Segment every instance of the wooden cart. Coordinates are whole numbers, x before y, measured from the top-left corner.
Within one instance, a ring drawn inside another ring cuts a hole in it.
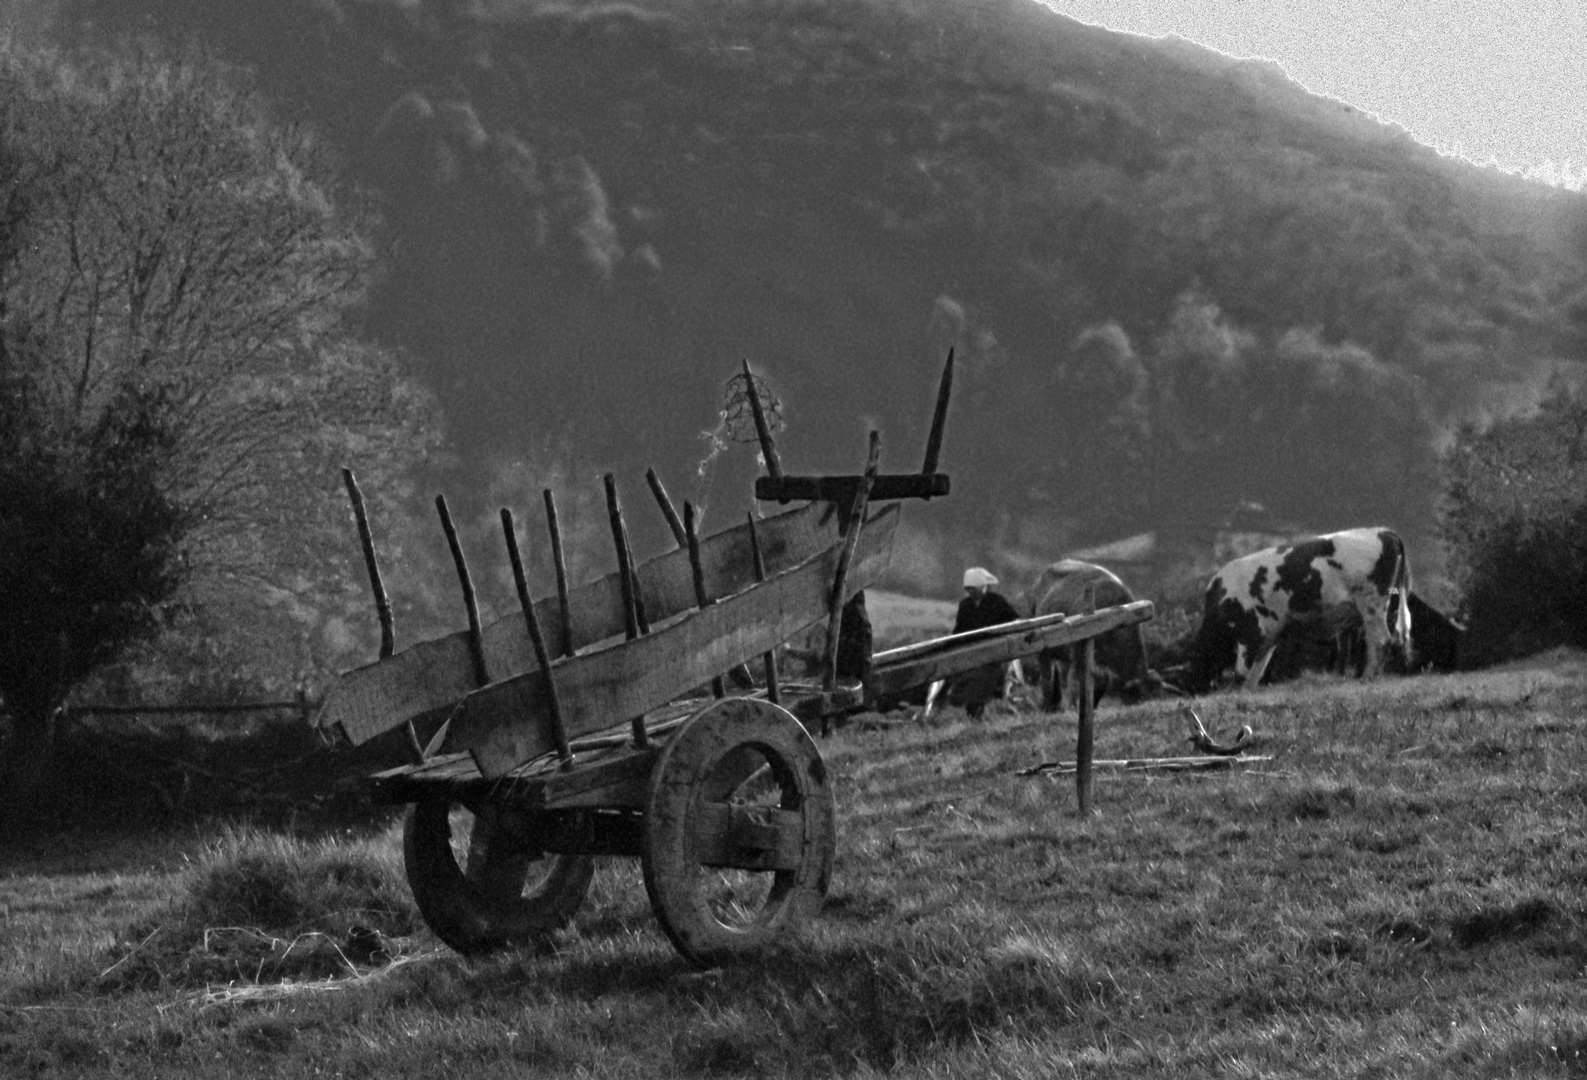
[[[865,472],[851,476],[784,476],[748,370],[744,373],[768,472],[755,487],[761,500],[804,505],[700,539],[689,506],[680,522],[652,472],[651,487],[679,542],[677,550],[634,564],[612,478],[605,478],[618,569],[596,581],[571,589],[564,570],[553,496],[545,493],[557,595],[531,601],[511,513],[501,515],[522,612],[486,626],[479,619],[468,572],[443,500],[436,500],[459,573],[470,628],[398,652],[361,497],[350,473],[346,474],[383,632],[380,660],[345,674],[327,695],[318,723],[357,744],[406,725],[415,761],[370,778],[380,798],[410,806],[404,830],[405,870],[419,911],[443,942],[466,954],[488,951],[541,937],[569,921],[590,886],[595,855],[637,856],[656,918],[680,953],[707,966],[758,948],[812,915],[828,890],[835,844],[834,790],[810,728],[885,693],[986,662],[1085,637],[1150,612],[1098,613],[1082,624],[1054,617],[877,660],[871,682],[845,686],[836,677],[836,651],[841,607],[886,570],[899,508],[877,502],[947,495],[949,478],[935,470],[954,369],[951,353],[941,381],[924,467],[918,474],[878,474],[879,443],[873,432]],[[824,619],[828,628],[826,673],[818,685],[782,685],[774,648]],[[758,661],[765,676],[729,697],[728,676]]]

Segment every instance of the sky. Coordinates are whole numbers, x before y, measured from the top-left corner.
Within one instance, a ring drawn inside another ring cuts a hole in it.
[[[1056,10],[1087,23],[1152,36],[1176,34],[1231,55],[1272,59],[1308,90],[1334,97],[1405,129],[1414,138],[1441,151],[1577,190],[1587,190],[1587,0],[1038,0]]]

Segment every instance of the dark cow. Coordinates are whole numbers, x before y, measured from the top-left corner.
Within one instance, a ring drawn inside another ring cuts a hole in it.
[[[1082,611],[1087,585],[1093,588],[1093,603],[1097,609],[1131,603],[1137,598],[1119,578],[1101,565],[1066,558],[1047,567],[1023,597],[1024,606],[1030,617],[1062,613],[1073,614]],[[1113,689],[1126,701],[1139,700],[1154,681],[1148,667],[1141,623],[1114,629],[1095,638],[1095,701]],[[1042,708],[1050,712],[1061,710],[1065,697],[1076,699],[1078,686],[1066,692],[1072,661],[1072,646],[1062,646],[1044,651],[1038,655]]]
[[[1459,670],[1466,627],[1426,602],[1416,593],[1410,591],[1408,608],[1414,633],[1414,644],[1410,651],[1409,669],[1413,672],[1450,672]]]
[[[1205,592],[1203,620],[1196,641],[1195,669],[1190,681],[1198,689],[1212,689],[1231,666],[1249,688],[1259,685],[1286,628],[1304,638],[1330,640],[1359,627],[1366,642],[1362,678],[1373,679],[1384,669],[1385,646],[1392,644],[1404,655],[1411,653],[1411,605],[1393,603],[1395,617],[1390,621],[1391,598],[1410,595],[1410,571],[1402,538],[1389,529],[1356,529],[1302,539],[1290,545],[1262,550],[1227,563],[1211,580]]]

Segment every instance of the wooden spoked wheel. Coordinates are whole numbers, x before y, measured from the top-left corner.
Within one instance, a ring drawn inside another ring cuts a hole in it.
[[[665,932],[683,956],[703,966],[712,966],[757,949],[815,914],[828,890],[835,846],[834,802],[827,771],[809,734],[790,713],[761,699],[739,698],[716,702],[690,718],[667,743],[651,773],[641,854],[644,881],[655,912]]]
[[[404,834],[404,867],[416,904],[423,918],[441,940],[462,954],[479,954],[528,943],[565,925],[582,902],[593,876],[593,860],[590,856],[544,854],[533,847],[531,838],[511,820],[512,810],[495,803],[482,804],[477,815],[447,799],[431,799],[414,804],[406,820]]]

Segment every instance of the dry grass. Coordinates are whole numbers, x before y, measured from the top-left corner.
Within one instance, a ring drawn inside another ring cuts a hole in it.
[[[1360,684],[1329,679],[1197,702],[1214,732],[1252,725],[1267,761],[1216,773],[1098,774],[1096,816],[1077,817],[1072,777],[1018,776],[1020,768],[1073,754],[1073,722],[1009,709],[974,725],[953,709],[928,726],[859,718],[821,746],[840,783],[840,851],[829,905],[809,932],[752,965],[699,973],[680,961],[656,928],[634,863],[611,861],[573,925],[542,948],[476,962],[453,956],[412,923],[393,831],[312,843],[244,831],[144,852],[144,862],[87,865],[37,858],[0,876],[0,1059],[39,1075],[523,1076],[1121,1076],[1587,1076],[1587,840],[1578,828],[1587,798],[1587,665],[1561,654],[1542,664],[1489,673]],[[1098,757],[1170,756],[1186,752],[1184,719],[1171,702],[1101,712]],[[354,924],[378,929],[387,948],[378,957],[345,954]]]

